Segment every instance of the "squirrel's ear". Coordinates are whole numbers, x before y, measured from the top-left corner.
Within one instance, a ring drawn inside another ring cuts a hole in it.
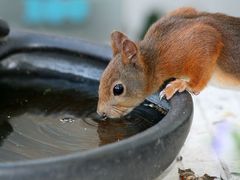
[[[114,31],[113,33],[112,31],[111,38],[111,43],[113,54],[114,57],[117,53],[121,52],[122,43],[124,39],[127,39],[127,36],[120,32],[116,31]]]
[[[135,43],[128,39],[125,39],[122,44],[122,58],[123,64],[127,64],[132,63],[137,64],[138,62],[137,63],[138,59],[135,56],[137,55],[138,49]]]

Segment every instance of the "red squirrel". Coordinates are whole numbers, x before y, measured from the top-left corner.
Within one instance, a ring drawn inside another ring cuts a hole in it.
[[[210,80],[216,82],[222,86],[240,88],[240,18],[233,17],[218,13],[213,13],[199,12],[192,8],[180,8],[170,13],[163,17],[151,26],[142,40],[138,42],[134,42],[128,38],[125,34],[116,31],[111,34],[111,42],[113,54],[113,58],[103,73],[100,81],[99,90],[99,98],[97,111],[102,117],[117,118],[127,114],[135,107],[141,103],[146,97],[158,91],[161,85],[167,80],[171,78],[175,78],[175,80],[169,83],[159,95],[164,96],[169,99],[177,92],[182,92],[186,90],[196,95],[201,92]]]

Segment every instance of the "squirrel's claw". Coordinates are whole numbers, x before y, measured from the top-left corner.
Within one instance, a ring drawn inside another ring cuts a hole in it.
[[[159,97],[160,101],[165,97],[165,91],[163,90],[159,93]]]
[[[161,91],[159,95],[160,99],[160,100],[165,96],[167,100],[171,99],[173,95],[177,92],[182,92],[187,89],[188,85],[187,87],[187,82],[183,80],[179,79],[177,79],[171,82],[166,86],[164,90]]]

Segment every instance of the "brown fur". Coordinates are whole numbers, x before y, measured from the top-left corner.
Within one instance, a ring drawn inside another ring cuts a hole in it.
[[[112,44],[114,57],[112,61],[105,71],[100,82],[98,111],[101,115],[102,111],[110,117],[118,117],[129,112],[132,108],[140,103],[147,96],[157,91],[164,81],[170,78],[176,78],[176,81],[171,82],[164,90],[164,94],[169,99],[173,96],[176,91],[180,91],[187,90],[197,95],[207,84],[213,76],[221,76],[219,82],[223,84],[224,79],[231,81],[233,86],[240,86],[240,18],[231,17],[218,13],[213,14],[209,13],[201,13],[192,8],[181,8],[174,11],[162,18],[150,27],[143,40],[137,43],[132,42],[127,36],[119,32],[112,33]],[[121,82],[126,89],[127,93],[115,98],[112,94],[113,83],[117,81]],[[111,112],[113,106],[117,109],[118,113]]]

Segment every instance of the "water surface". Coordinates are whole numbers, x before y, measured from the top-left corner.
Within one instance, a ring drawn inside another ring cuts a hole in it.
[[[118,141],[143,131],[158,122],[164,115],[148,107],[141,106],[135,110],[129,115],[118,120],[111,120],[101,121],[98,117],[96,113],[97,95],[96,91],[91,84],[82,86],[76,89],[61,89],[49,87],[33,87],[31,84],[20,87],[12,84],[0,82],[0,112],[0,162],[10,161],[14,161],[26,159],[33,159],[61,155],[87,150]]]

